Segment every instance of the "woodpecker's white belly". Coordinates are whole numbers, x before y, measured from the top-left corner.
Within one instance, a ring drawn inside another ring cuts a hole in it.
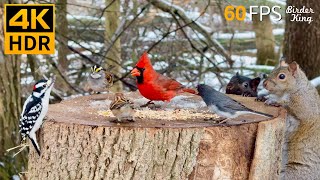
[[[36,121],[34,125],[34,126],[30,132],[30,134],[32,134],[36,132],[41,126],[43,122],[43,120],[46,115],[48,111],[49,102],[50,94],[51,90],[53,86],[49,89],[48,89],[45,95],[42,100],[42,109],[38,119]]]
[[[36,121],[34,125],[34,126],[30,132],[30,134],[35,133],[41,126],[43,122],[43,120],[45,116],[48,111],[48,106],[49,102],[47,102],[43,101],[42,103],[43,105],[42,110],[40,114],[38,119]]]

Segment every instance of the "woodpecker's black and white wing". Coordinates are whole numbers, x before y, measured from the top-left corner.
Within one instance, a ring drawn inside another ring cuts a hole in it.
[[[42,110],[42,102],[40,98],[36,98],[32,96],[29,96],[24,105],[22,114],[21,114],[19,126],[21,135],[23,140],[27,137],[25,136],[29,136],[30,131],[34,128],[36,122],[39,118]]]

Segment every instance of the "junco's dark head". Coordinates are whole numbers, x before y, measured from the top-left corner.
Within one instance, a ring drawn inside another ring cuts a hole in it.
[[[203,84],[199,84],[197,87],[198,93],[199,91],[198,95],[202,96],[202,97],[206,95],[207,93],[208,95],[208,92],[212,91],[213,87],[212,89],[210,86]]]

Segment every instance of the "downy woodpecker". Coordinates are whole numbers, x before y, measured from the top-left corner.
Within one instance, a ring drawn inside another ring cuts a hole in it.
[[[40,150],[36,137],[36,131],[39,129],[48,110],[50,93],[52,89],[55,79],[55,77],[48,80],[43,79],[39,81],[34,85],[32,94],[28,97],[23,106],[23,109],[21,114],[20,119],[19,127],[22,138],[22,141],[24,141],[28,136],[31,141],[34,147],[39,155],[40,157]]]

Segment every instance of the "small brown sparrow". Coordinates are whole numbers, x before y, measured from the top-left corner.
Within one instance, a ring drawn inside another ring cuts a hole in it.
[[[134,123],[135,119],[134,114],[135,114],[134,103],[128,99],[125,98],[123,93],[116,93],[113,101],[110,105],[110,109],[115,117],[116,117],[118,122],[120,122],[123,120],[133,121]]]

